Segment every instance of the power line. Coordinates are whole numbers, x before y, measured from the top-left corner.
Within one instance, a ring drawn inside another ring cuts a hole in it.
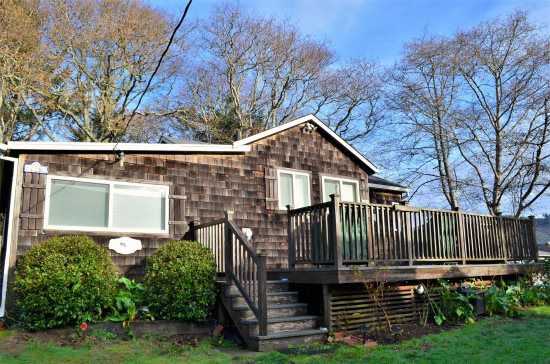
[[[147,92],[151,84],[153,79],[160,67],[162,62],[170,47],[176,35],[178,30],[181,26],[186,17],[189,8],[193,0],[189,0],[188,4],[186,6],[183,14],[181,18],[174,29],[172,33],[166,48],[161,55],[157,64],[154,70],[149,79],[145,88],[131,114],[123,130],[120,134],[118,140],[113,148],[113,154],[117,149],[117,147],[120,142],[120,140],[126,132],[134,116],[135,116],[144,96]]]

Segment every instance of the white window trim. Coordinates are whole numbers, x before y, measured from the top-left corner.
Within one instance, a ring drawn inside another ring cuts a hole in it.
[[[281,197],[280,184],[281,176],[280,178],[281,173],[289,174],[293,175],[292,181],[293,185],[293,192],[296,191],[295,179],[294,176],[297,175],[302,176],[306,176],[308,180],[308,192],[307,194],[309,198],[309,203],[310,205],[312,200],[311,197],[311,174],[306,172],[289,169],[277,169],[277,185],[278,205],[280,210],[287,210],[287,207],[281,205]]]
[[[73,177],[48,175],[46,183],[45,196],[44,219],[44,230],[61,230],[72,231],[95,232],[130,233],[161,234],[168,234],[169,208],[169,186],[165,185],[134,183],[100,179]],[[108,227],[65,226],[61,225],[49,225],[50,198],[51,184],[52,179],[59,180],[92,183],[107,185],[109,186],[108,204]],[[113,210],[112,197],[113,195],[114,185],[124,185],[140,187],[149,187],[159,189],[164,189],[165,193],[165,220],[163,229],[142,229],[136,228],[128,229],[112,228]]]
[[[321,175],[321,198],[323,199],[323,203],[327,201],[324,201],[325,180],[327,179],[337,181],[340,183],[340,191],[342,191],[342,183],[345,182],[351,183],[355,184],[356,194],[358,201],[353,201],[356,202],[360,202],[361,200],[359,185],[360,181],[357,179],[342,178],[340,177],[327,175],[323,175],[322,177]]]

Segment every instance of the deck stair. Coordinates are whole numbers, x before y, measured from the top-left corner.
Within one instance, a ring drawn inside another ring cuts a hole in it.
[[[224,218],[205,224],[193,224],[193,233],[194,239],[210,249],[216,262],[218,272],[226,277],[220,282],[219,299],[231,319],[237,328],[248,347],[253,350],[264,351],[317,341],[326,336],[327,330],[320,327],[318,317],[308,315],[307,304],[298,302],[298,292],[290,291],[288,280],[283,279],[275,281],[267,281],[267,254],[256,251],[232,219],[233,212],[227,211]]]
[[[307,310],[307,304],[298,302],[298,292],[289,290],[288,280],[267,281],[267,325],[268,335],[259,335],[258,321],[235,285],[220,282],[220,300],[229,315],[249,348],[253,350],[264,351],[286,348],[290,345],[297,345],[317,342],[326,337],[327,330],[319,326],[320,317],[308,315]]]

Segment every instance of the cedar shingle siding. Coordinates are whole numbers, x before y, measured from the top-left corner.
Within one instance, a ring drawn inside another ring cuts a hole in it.
[[[311,173],[311,200],[313,204],[321,201],[321,174],[350,178],[360,180],[361,200],[368,200],[368,175],[350,156],[345,154],[317,131],[307,135],[298,126],[253,143],[250,151],[245,154],[214,155],[206,154],[127,154],[122,167],[112,154],[53,154],[49,152],[21,155],[23,161],[38,161],[49,166],[49,174],[66,176],[147,183],[160,183],[170,185],[170,236],[159,237],[128,233],[81,233],[91,237],[102,246],[107,247],[110,239],[117,236],[128,236],[142,240],[143,249],[131,255],[122,255],[110,250],[112,258],[128,277],[138,278],[143,274],[145,258],[170,239],[181,239],[188,228],[188,223],[194,220],[208,222],[222,217],[225,210],[234,211],[234,219],[240,228],[251,228],[254,234],[252,243],[259,249],[269,253],[268,267],[287,267],[286,212],[278,210],[277,193],[277,168],[293,169]],[[44,204],[46,177],[41,175],[24,174],[18,243],[18,255],[23,254],[29,247],[54,235],[77,234],[71,232],[43,230]]]
[[[371,203],[382,204],[387,204],[398,203],[402,201],[402,193],[400,192],[394,192],[382,191],[371,189],[370,194],[370,201]]]

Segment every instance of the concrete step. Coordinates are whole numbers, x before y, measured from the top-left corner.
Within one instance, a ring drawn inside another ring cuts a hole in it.
[[[267,294],[268,304],[283,303],[298,303],[298,292],[294,291],[282,291],[280,292],[270,292]],[[244,305],[245,301],[240,293],[231,293],[225,295],[232,299],[233,305]]]
[[[265,336],[261,336],[253,334],[249,335],[252,342],[251,349],[262,352],[286,348],[292,345],[302,345],[315,343],[325,339],[328,333],[328,330],[324,328],[318,329],[302,330],[296,331],[272,333]]]
[[[267,331],[270,333],[286,332],[315,329],[318,328],[318,324],[319,318],[316,316],[293,316],[291,317],[281,317],[268,319]],[[241,324],[248,326],[250,334],[258,334],[258,320],[254,318],[255,319],[241,319]]]
[[[299,316],[307,315],[307,304],[303,303],[285,303],[281,304],[268,304],[268,318],[282,317]],[[248,305],[235,305],[231,308],[240,314],[240,318],[243,319],[255,318],[253,312],[249,309]]]

